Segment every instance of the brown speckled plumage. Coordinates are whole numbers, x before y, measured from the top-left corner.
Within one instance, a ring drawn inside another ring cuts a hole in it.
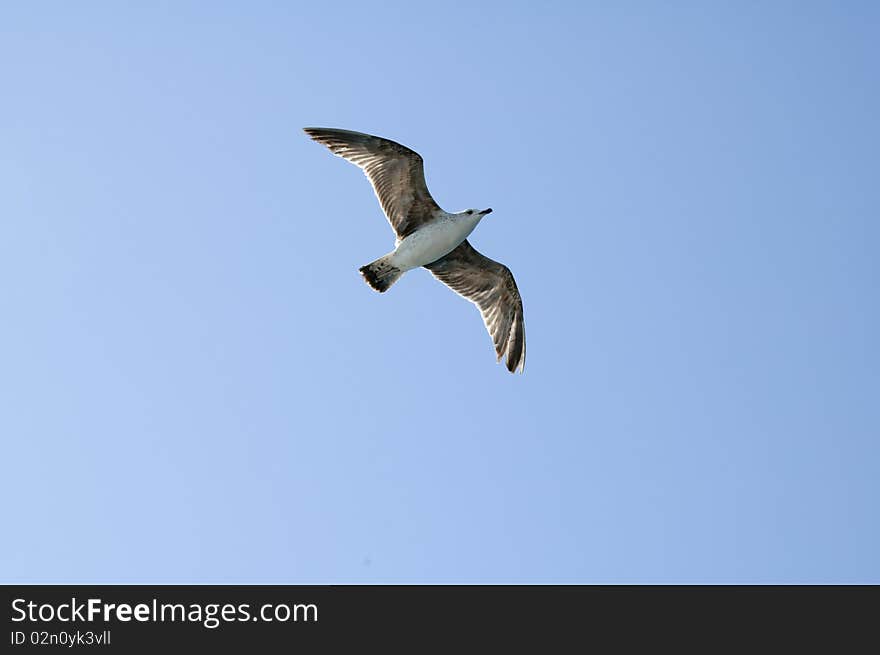
[[[523,371],[525,360],[525,344],[522,300],[513,276],[507,267],[479,253],[465,240],[458,247],[441,259],[425,266],[434,276],[460,295],[474,303],[479,309],[487,329],[493,341],[498,360],[506,356],[506,365],[509,372]]]
[[[444,213],[431,196],[425,183],[423,159],[419,154],[397,142],[363,133],[339,129],[303,128],[311,138],[327,147],[335,154],[359,166],[367,174],[384,212],[400,242],[427,225],[435,226],[435,221],[447,220],[454,215]],[[492,340],[499,361],[506,357],[506,367],[510,372],[523,371],[525,359],[525,343],[522,301],[513,276],[507,267],[478,253],[466,239],[442,257],[424,266],[438,279],[477,306]],[[360,268],[360,272],[373,289],[384,293],[404,272],[393,265],[394,252]],[[470,210],[454,216],[472,215],[474,211]],[[429,232],[420,232],[416,239]]]
[[[429,192],[425,183],[423,159],[419,154],[394,141],[357,132],[326,128],[304,128],[305,132],[313,139],[329,148],[333,153],[359,166],[370,180],[382,208],[392,228],[401,240],[435,217],[433,213],[441,211]]]

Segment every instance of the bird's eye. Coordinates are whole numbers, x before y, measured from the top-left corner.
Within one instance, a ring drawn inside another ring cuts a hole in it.
[[[467,213],[469,215],[473,213],[473,210],[467,210],[466,214]]]

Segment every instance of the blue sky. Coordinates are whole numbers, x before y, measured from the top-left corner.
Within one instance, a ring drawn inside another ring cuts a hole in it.
[[[0,577],[4,582],[283,583],[402,582],[880,582],[880,380],[878,282],[880,107],[880,11],[875,3],[312,3],[56,3],[6,3],[0,11],[0,436],[2,443]],[[364,284],[356,269],[392,248],[394,239],[361,172],[304,137],[305,124],[340,127],[385,135],[421,152],[434,198],[445,208],[494,207],[470,239],[477,249],[512,268],[524,299],[528,356],[524,376],[512,376],[498,365],[476,309],[421,271],[413,271],[381,297]]]

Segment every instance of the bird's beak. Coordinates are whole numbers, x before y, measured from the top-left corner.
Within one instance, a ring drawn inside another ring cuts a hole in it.
[[[486,215],[487,215],[493,211],[492,208],[487,208],[489,209],[484,210],[481,212],[480,213],[485,216]]]

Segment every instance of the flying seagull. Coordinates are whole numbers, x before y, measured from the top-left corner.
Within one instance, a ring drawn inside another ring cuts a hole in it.
[[[362,169],[370,181],[381,206],[397,238],[394,250],[359,269],[367,283],[376,291],[385,292],[408,270],[423,266],[442,282],[478,307],[493,342],[499,362],[505,356],[508,371],[524,370],[525,344],[522,301],[512,274],[506,266],[484,256],[471,246],[467,238],[481,220],[493,210],[469,210],[448,214],[437,205],[426,186],[422,156],[410,149],[388,139],[349,130],[310,127],[303,130],[313,139]]]

